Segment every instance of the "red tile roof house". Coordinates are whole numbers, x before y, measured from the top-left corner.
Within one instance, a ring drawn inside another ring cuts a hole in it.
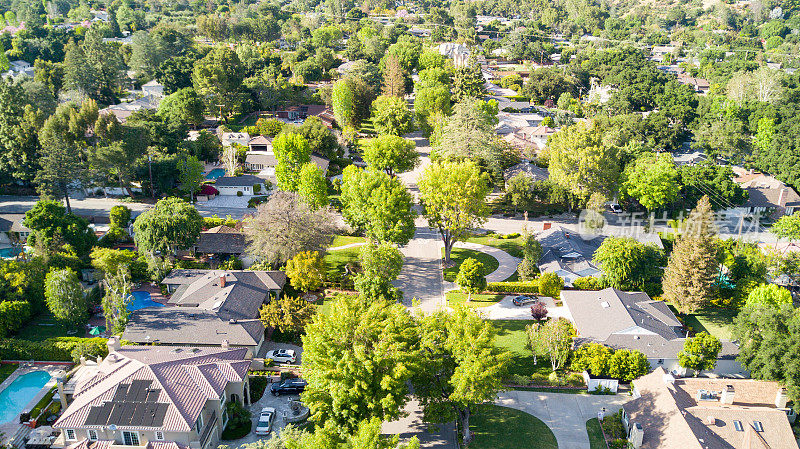
[[[100,363],[96,375],[81,380],[72,401],[52,427],[62,432],[53,443],[52,448],[108,449],[124,446],[136,446],[151,449],[199,449],[216,448],[228,419],[225,405],[232,400],[241,404],[250,404],[248,370],[252,361],[246,359],[246,348],[201,348],[158,346],[121,346],[115,337],[108,341],[110,354]]]
[[[743,379],[676,378],[659,368],[633,382],[633,400],[623,405],[623,421],[629,433],[629,440],[634,449],[797,449],[798,446],[789,423],[797,418],[792,409],[787,407],[787,392],[778,383]]]

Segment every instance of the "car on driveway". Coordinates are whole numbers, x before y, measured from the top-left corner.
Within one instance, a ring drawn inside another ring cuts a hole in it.
[[[519,295],[521,296],[517,296],[512,299],[512,303],[516,306],[521,306],[538,302],[538,299],[534,297],[525,295]]]
[[[255,430],[255,435],[267,435],[271,433],[273,422],[275,418],[276,412],[275,408],[271,407],[264,407],[260,413],[258,423]]]
[[[623,210],[621,206],[618,204],[614,203],[609,205],[609,208],[613,213],[618,214],[623,212]]]
[[[298,378],[288,379],[280,383],[275,383],[271,385],[270,390],[274,396],[278,396],[284,394],[298,394],[304,391],[307,384],[305,380]]]
[[[296,363],[296,355],[294,350],[288,349],[279,349],[275,350],[267,351],[266,358],[271,359],[275,362],[280,363]]]

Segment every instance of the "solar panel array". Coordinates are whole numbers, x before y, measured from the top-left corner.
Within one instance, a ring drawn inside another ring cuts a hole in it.
[[[162,427],[169,404],[157,402],[161,390],[152,388],[152,380],[135,380],[131,382],[119,384],[112,399],[100,405],[91,407],[88,415],[84,424],[94,426],[104,426],[108,425],[146,427]]]

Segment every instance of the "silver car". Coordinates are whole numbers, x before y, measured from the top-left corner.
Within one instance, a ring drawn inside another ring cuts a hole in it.
[[[276,412],[275,408],[269,407],[264,407],[261,412],[259,416],[259,420],[255,430],[255,435],[267,435],[271,433],[272,427]]]

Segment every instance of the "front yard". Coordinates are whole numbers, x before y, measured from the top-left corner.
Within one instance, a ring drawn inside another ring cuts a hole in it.
[[[550,360],[545,357],[539,357],[534,365],[534,358],[532,352],[527,347],[528,340],[525,328],[534,321],[530,320],[492,320],[491,322],[498,330],[498,334],[496,338],[496,345],[510,353],[511,357],[508,363],[508,375],[530,376],[536,373],[548,376],[551,372]]]
[[[499,262],[491,255],[474,250],[454,247],[451,252],[451,266],[444,269],[444,280],[450,282],[455,282],[456,277],[460,266],[462,262],[469,258],[473,258],[482,263],[484,267],[484,274],[487,275],[495,271],[499,266]],[[444,257],[444,249],[442,249],[442,257]]]
[[[470,302],[467,302],[468,295],[458,290],[453,290],[446,293],[447,304],[452,307],[456,305],[465,305],[471,308],[478,308],[492,305],[503,299],[506,295],[502,294],[473,294]]]
[[[473,440],[468,448],[473,449],[557,449],[558,445],[554,434],[546,424],[537,418],[527,413],[509,408],[492,405],[481,405],[471,419],[470,428],[473,433]]]

